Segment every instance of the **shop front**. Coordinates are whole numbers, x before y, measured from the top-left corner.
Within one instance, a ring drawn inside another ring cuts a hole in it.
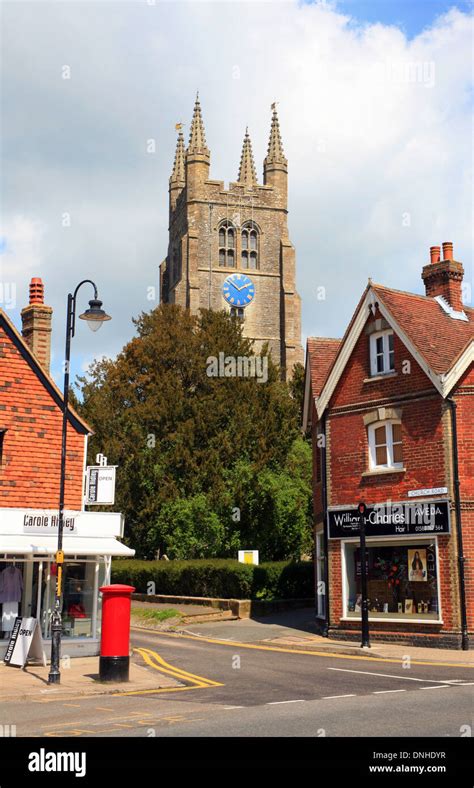
[[[119,541],[123,534],[123,516],[118,513],[104,513],[65,511],[63,546],[65,556],[62,605],[63,632],[62,653],[69,656],[94,655],[99,652],[101,619],[100,586],[110,583],[112,557],[132,557],[135,552]],[[1,614],[0,651],[3,658],[16,616],[37,618],[47,653],[51,635],[50,620],[55,598],[57,531],[58,512],[53,510],[13,509],[0,509],[0,596]]]
[[[369,620],[373,632],[391,633],[395,636],[436,633],[443,629],[443,598],[442,589],[447,587],[450,578],[442,578],[440,567],[448,563],[450,532],[450,503],[445,499],[417,502],[384,503],[368,507],[366,522],[366,567]],[[327,520],[329,556],[330,630],[349,633],[360,630],[362,599],[361,562],[358,515],[355,507],[329,507]],[[323,531],[316,535],[319,547],[317,566],[318,581],[324,579]],[[325,605],[320,603],[317,611],[319,618],[325,617]]]

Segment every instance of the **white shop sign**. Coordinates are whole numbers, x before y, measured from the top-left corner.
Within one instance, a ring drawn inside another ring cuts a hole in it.
[[[85,505],[113,505],[115,500],[116,466],[88,466],[86,474],[86,488]]]
[[[58,526],[58,509],[34,509],[0,508],[0,535],[42,535],[52,537],[57,536]],[[123,515],[115,512],[92,512],[64,510],[64,533],[66,537],[118,537],[123,536]]]
[[[58,533],[59,513],[45,512],[40,513],[32,512],[25,512],[23,516],[23,533],[41,533],[45,534]],[[63,529],[64,533],[76,533],[76,516],[66,516],[66,513],[63,517]]]
[[[9,642],[7,647],[4,659],[5,664],[11,666],[24,667],[29,656],[42,660],[44,666],[46,664],[46,660],[40,628],[36,618],[26,618],[16,617]]]

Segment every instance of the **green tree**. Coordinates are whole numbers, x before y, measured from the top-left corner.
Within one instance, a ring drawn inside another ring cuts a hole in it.
[[[94,363],[86,376],[78,379],[81,404],[77,407],[95,431],[89,446],[91,459],[100,451],[107,455],[109,463],[118,465],[116,505],[126,516],[126,539],[142,557],[153,557],[158,548],[179,557],[233,555],[239,545],[248,546],[248,540],[268,558],[293,555],[305,547],[310,526],[308,516],[311,487],[307,482],[312,457],[301,454],[299,431],[299,409],[286,384],[280,380],[279,370],[268,356],[268,381],[260,382],[254,377],[210,377],[210,358],[253,357],[252,343],[243,336],[240,321],[223,312],[203,311],[198,318],[176,305],[161,305],[149,313],[142,313],[135,322],[136,334],[114,360],[106,359]],[[301,499],[304,495],[305,531],[290,501],[301,508]],[[288,532],[284,529],[284,517],[288,517]],[[242,514],[235,515],[242,502]]]

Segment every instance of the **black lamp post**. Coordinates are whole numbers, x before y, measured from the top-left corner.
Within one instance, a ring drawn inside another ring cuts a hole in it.
[[[370,648],[369,627],[369,602],[367,594],[366,548],[366,505],[363,501],[358,504],[360,539],[361,580],[361,627],[362,631],[361,648]]]
[[[102,303],[98,298],[98,292],[95,283],[90,280],[83,280],[78,285],[73,294],[68,293],[67,312],[63,398],[62,438],[61,453],[60,488],[58,528],[58,541],[56,557],[56,580],[55,603],[51,618],[51,661],[48,684],[60,683],[60,658],[62,627],[61,602],[62,590],[62,574],[64,559],[64,554],[62,548],[64,516],[67,432],[67,423],[69,391],[70,344],[75,332],[76,298],[78,291],[83,284],[90,283],[94,289],[94,298],[89,301],[89,308],[78,317],[87,322],[92,331],[97,331],[104,322],[111,319],[102,308]]]

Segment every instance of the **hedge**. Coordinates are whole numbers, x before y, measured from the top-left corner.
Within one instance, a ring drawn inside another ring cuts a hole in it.
[[[154,593],[171,595],[245,599],[284,599],[311,598],[314,594],[314,571],[312,562],[270,562],[255,566],[228,559],[176,561],[149,561],[134,559],[115,559],[112,564],[112,582],[134,585],[138,593],[147,593],[149,589],[147,585],[150,581],[155,583]]]

